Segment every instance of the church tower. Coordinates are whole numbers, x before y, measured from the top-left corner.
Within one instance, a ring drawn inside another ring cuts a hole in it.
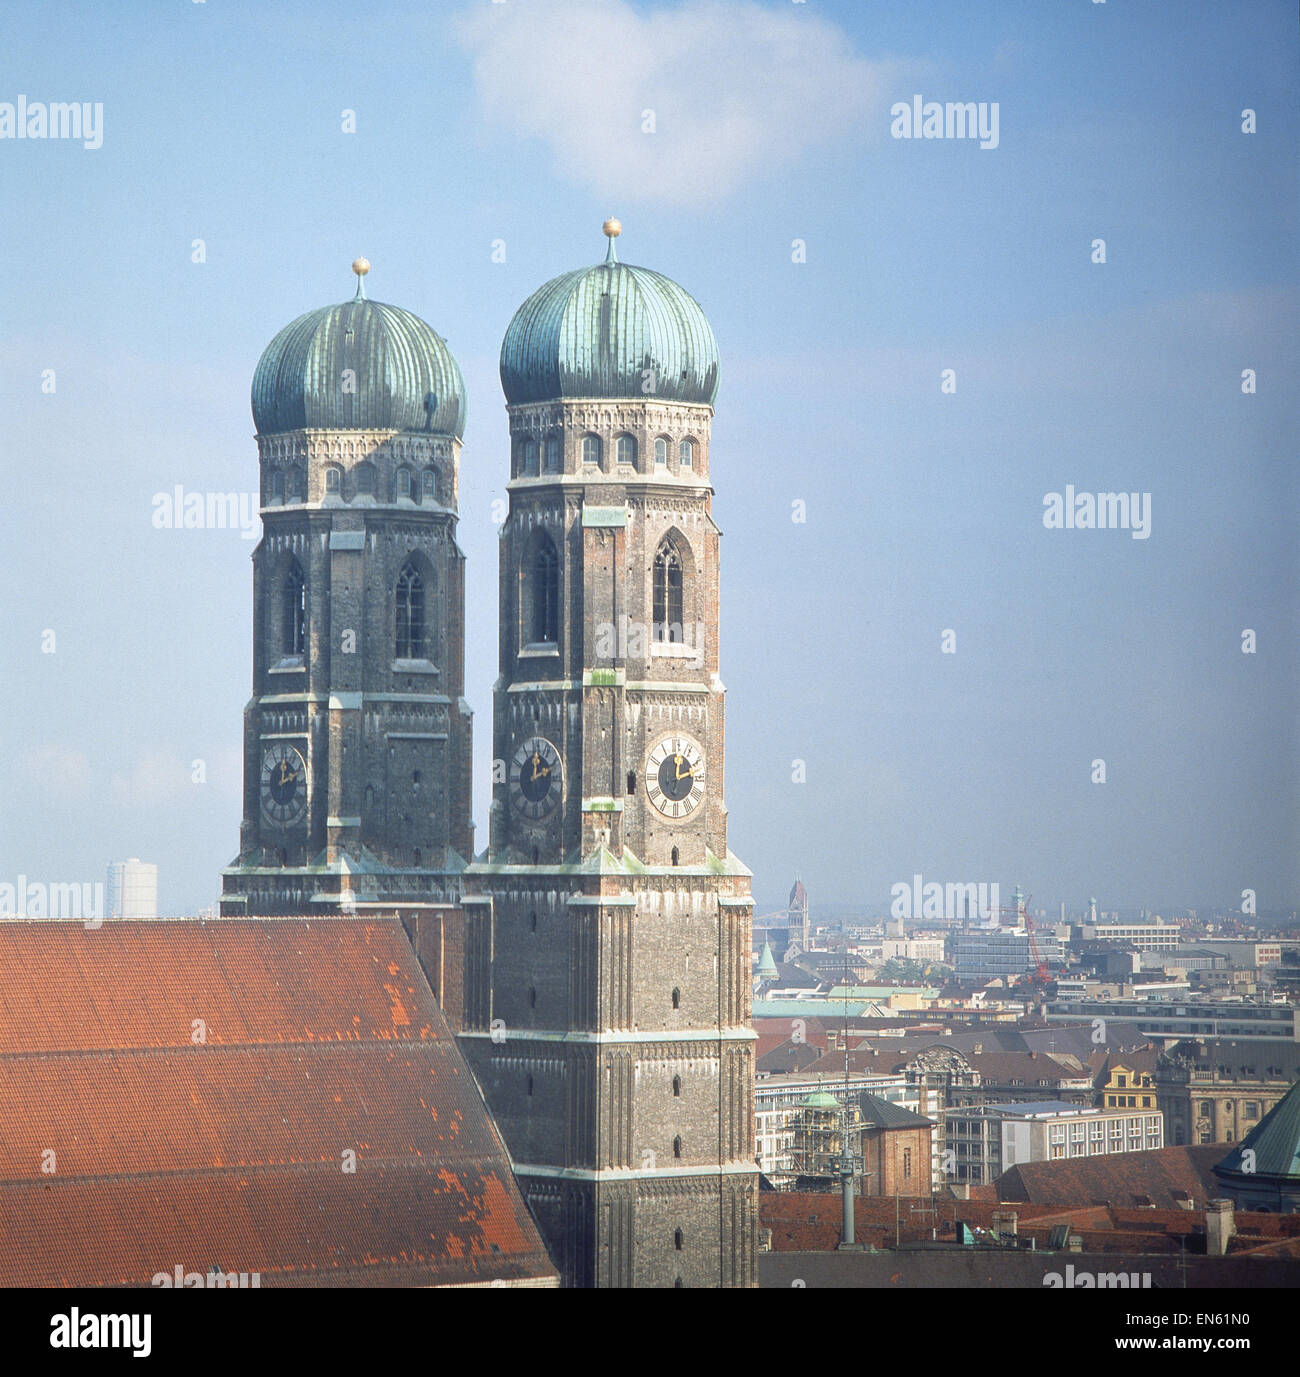
[[[262,538],[253,554],[253,695],[244,712],[244,803],[238,859],[223,872],[223,915],[349,912],[404,903],[456,903],[460,872],[471,857],[471,715],[463,694],[464,558],[456,543],[458,462],[466,413],[464,382],[446,343],[429,325],[407,311],[365,298],[364,279],[370,264],[358,258],[354,299],[305,314],[279,331],[257,364],[251,396],[260,459]]]
[[[512,435],[508,511],[500,537],[500,674],[494,690],[494,782],[489,850],[465,875],[467,913],[492,939],[462,1041],[511,1153],[514,1169],[568,1285],[608,1287],[739,1287],[755,1285],[754,1043],[750,1020],[752,906],[748,872],[729,851],[724,793],[724,687],[719,675],[719,532],[711,517],[710,430],[718,378],[717,343],[700,305],[668,277],[617,260],[618,221],[610,220],[605,262],[555,277],[517,311],[504,339],[500,367]]]

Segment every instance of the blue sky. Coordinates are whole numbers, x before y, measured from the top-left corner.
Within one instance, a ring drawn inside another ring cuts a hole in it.
[[[675,276],[706,306],[723,354],[711,461],[723,541],[723,677],[729,689],[727,779],[733,850],[753,867],[760,908],[780,900],[797,871],[818,900],[881,909],[899,879],[1021,882],[1044,907],[1235,907],[1248,887],[1263,910],[1300,906],[1296,618],[1297,41],[1290,3],[707,3],[233,4],[11,5],[0,18],[0,99],[102,101],[103,147],[0,139],[0,201],[8,263],[0,283],[0,439],[8,499],[0,511],[5,568],[0,879],[97,880],[109,860],[135,854],[159,864],[163,908],[177,913],[210,903],[239,838],[241,718],[250,683],[251,543],[233,533],[153,529],[154,492],[256,487],[248,386],[261,348],[294,315],[351,294],[350,259],[371,258],[370,295],[414,309],[449,339],[469,386],[459,534],[468,558],[468,692],[476,711],[476,811],[485,840],[498,578],[492,500],[504,492],[506,424],[495,359],[512,312],[542,280],[603,256],[602,218],[622,217],[621,256]],[[891,104],[924,99],[999,102],[999,144],[890,138]],[[1065,489],[1151,492],[1152,532],[1045,530],[1042,498]]]

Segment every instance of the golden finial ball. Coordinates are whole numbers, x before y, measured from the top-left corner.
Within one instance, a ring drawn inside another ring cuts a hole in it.
[[[611,239],[619,236],[622,231],[622,226],[620,221],[616,218],[610,217],[603,222],[603,233]]]
[[[352,270],[358,277],[362,277],[368,273],[371,265],[367,259],[363,257],[359,257],[352,262]]]

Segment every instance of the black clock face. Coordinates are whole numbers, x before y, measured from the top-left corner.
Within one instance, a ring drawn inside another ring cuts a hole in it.
[[[261,775],[261,800],[263,811],[270,821],[282,827],[289,827],[299,821],[306,811],[307,801],[306,767],[302,755],[292,746],[275,744],[265,751]]]
[[[667,799],[676,802],[686,798],[690,793],[695,784],[694,770],[681,752],[671,752],[661,762],[658,769],[658,778],[660,790]]]
[[[562,765],[558,751],[549,741],[541,737],[533,737],[521,743],[512,757],[509,775],[510,793],[516,808],[527,817],[538,819],[551,811],[559,801],[562,788]]]
[[[681,820],[693,812],[703,800],[705,793],[705,763],[702,747],[694,738],[680,733],[664,737],[655,744],[647,758],[646,781],[648,795],[654,808],[665,817]]]

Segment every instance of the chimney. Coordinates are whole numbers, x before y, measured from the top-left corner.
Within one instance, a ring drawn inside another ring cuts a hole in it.
[[[1221,1198],[1208,1201],[1206,1207],[1206,1250],[1209,1257],[1224,1257],[1228,1250],[1229,1241],[1235,1235],[1235,1208],[1233,1200]]]

